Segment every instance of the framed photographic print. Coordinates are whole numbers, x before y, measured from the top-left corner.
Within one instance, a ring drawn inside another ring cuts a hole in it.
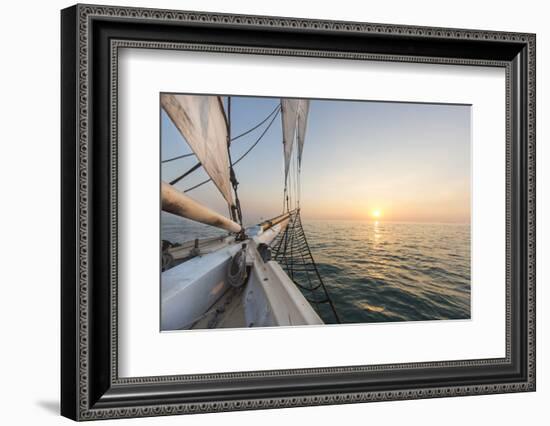
[[[83,5],[61,11],[62,42],[62,415],[77,420],[131,417],[527,391],[535,391],[535,35],[502,32]]]

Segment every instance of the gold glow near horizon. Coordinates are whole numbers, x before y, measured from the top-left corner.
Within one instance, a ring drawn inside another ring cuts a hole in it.
[[[372,218],[376,219],[380,219],[382,215],[382,211],[379,209],[373,209],[371,213]]]
[[[469,222],[470,212],[470,201],[469,182],[446,182],[442,184],[437,180],[428,185],[416,176],[406,176],[406,182],[396,180],[389,182],[389,177],[379,176],[373,177],[364,176],[353,180],[381,182],[370,184],[357,184],[352,181],[335,184],[324,182],[322,189],[323,196],[318,198],[309,195],[321,192],[320,186],[309,185],[301,192],[306,195],[302,204],[304,214],[312,219],[363,220],[386,222],[438,222],[461,223]],[[397,170],[393,176],[397,176]]]

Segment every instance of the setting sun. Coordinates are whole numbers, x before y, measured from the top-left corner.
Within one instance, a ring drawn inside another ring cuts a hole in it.
[[[382,213],[380,209],[374,209],[372,212],[372,217],[378,219],[381,217]]]

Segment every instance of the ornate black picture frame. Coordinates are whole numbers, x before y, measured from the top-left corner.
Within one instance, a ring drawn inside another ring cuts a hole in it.
[[[61,301],[62,339],[61,414],[75,420],[84,420],[285,407],[528,391],[535,391],[535,34],[282,18],[85,5],[76,5],[61,12],[62,84],[62,268]],[[120,47],[156,49],[181,49],[249,54],[310,56],[314,57],[503,67],[506,71],[506,198],[506,354],[505,358],[421,363],[374,365],[175,376],[119,378],[117,363],[117,94],[117,54]]]

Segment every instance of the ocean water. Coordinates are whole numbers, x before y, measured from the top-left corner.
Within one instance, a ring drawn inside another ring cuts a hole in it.
[[[313,255],[321,275],[343,322],[350,323],[431,320],[456,319],[470,319],[470,226],[461,224],[427,224],[343,221],[303,221],[303,226]]]
[[[314,221],[301,219],[315,261],[342,322],[350,323],[462,319],[470,319],[470,226],[462,224],[446,224],[402,223],[358,221]],[[173,216],[162,214],[161,238],[176,242],[180,242],[224,234],[218,230],[184,221]],[[332,322],[332,315],[321,308],[320,315],[327,323]]]

